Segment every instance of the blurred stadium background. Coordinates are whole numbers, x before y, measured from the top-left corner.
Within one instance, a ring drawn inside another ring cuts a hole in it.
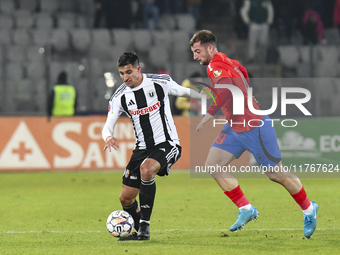
[[[274,8],[274,22],[270,30],[270,38],[265,61],[247,63],[247,28],[240,16],[241,0],[190,0],[154,1],[160,15],[158,27],[150,16],[147,29],[143,23],[143,1],[135,0],[118,1],[90,0],[0,0],[0,115],[45,115],[47,95],[55,82],[58,74],[62,69],[67,71],[70,83],[76,87],[79,98],[77,114],[85,115],[95,113],[105,113],[109,96],[121,82],[116,67],[116,60],[123,51],[132,50],[141,56],[144,72],[168,72],[179,84],[196,70],[205,75],[205,70],[192,60],[188,42],[193,33],[198,29],[211,29],[216,35],[219,42],[219,50],[238,60],[246,66],[253,77],[288,78],[311,77],[336,78],[340,76],[340,64],[339,31],[333,24],[335,0],[322,1],[312,0],[284,1],[272,0]],[[322,20],[324,29],[323,39],[316,45],[304,45],[302,26],[304,9],[313,8],[318,11]],[[321,93],[320,104],[326,104],[330,116],[338,115],[338,99],[329,102],[328,98],[338,98],[340,91],[340,87],[334,82],[326,88],[316,92]],[[281,32],[287,30],[285,21],[294,20],[295,27],[289,33]],[[104,75],[107,71],[113,74],[105,77],[113,80],[116,86],[112,87],[112,81],[107,83]],[[268,91],[266,87],[258,87],[258,94],[264,94]]]

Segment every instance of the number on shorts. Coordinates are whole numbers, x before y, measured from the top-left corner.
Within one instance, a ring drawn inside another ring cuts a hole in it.
[[[217,137],[215,142],[217,142],[215,143],[221,145],[224,141],[227,135],[225,133],[221,133],[221,135],[220,133],[218,137]]]

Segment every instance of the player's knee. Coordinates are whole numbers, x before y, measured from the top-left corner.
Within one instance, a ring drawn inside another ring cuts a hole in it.
[[[120,193],[119,199],[122,206],[127,206],[132,205],[133,201],[134,203],[135,198],[131,198],[126,196],[127,195],[121,194]]]
[[[283,184],[284,180],[283,178],[279,178],[275,176],[269,176],[269,179],[274,182],[281,184]]]
[[[151,180],[153,176],[153,174],[150,168],[151,167],[146,166],[142,164],[140,167],[140,172],[142,181],[143,180]]]

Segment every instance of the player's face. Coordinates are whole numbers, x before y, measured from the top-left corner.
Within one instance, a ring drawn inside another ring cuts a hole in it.
[[[131,88],[137,87],[141,82],[142,81],[141,68],[140,66],[135,67],[131,64],[121,67],[118,67],[118,68],[120,75],[121,78],[126,85]]]
[[[203,44],[203,45],[199,42],[197,42],[192,45],[191,49],[193,53],[193,56],[194,60],[198,61],[201,65],[208,65],[211,59],[210,58],[209,53],[207,47],[207,45]]]

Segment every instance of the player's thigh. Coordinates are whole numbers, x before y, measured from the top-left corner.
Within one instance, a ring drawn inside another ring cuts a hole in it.
[[[142,163],[147,157],[147,151],[145,150],[134,150],[131,157],[129,162],[127,165],[122,178],[123,185],[130,187],[139,189],[140,187],[141,180],[140,173],[140,166]]]
[[[245,150],[244,146],[239,140],[236,133],[230,128],[224,128],[218,136],[214,142],[211,147],[206,161],[206,165],[210,165],[210,166],[218,164],[218,165],[225,166],[229,164],[233,159],[240,157]]]
[[[247,150],[251,152],[255,158],[258,164],[265,170],[278,165],[281,160],[281,155],[279,147],[277,141],[275,129],[272,125],[269,117],[264,115],[263,120],[264,125],[260,127],[257,127],[250,131],[245,132],[241,134],[239,134],[239,138],[242,142]]]
[[[213,166],[217,165],[224,166],[228,165],[230,162],[236,158],[235,155],[234,155],[228,151],[222,149],[217,147],[211,147],[205,164],[208,166]]]
[[[177,161],[181,156],[181,146],[179,145],[168,141],[160,144],[156,146],[148,156],[149,159],[153,159],[157,161],[160,165],[159,172],[158,170],[157,175],[162,176],[168,175],[170,171],[171,166],[177,162]]]
[[[161,167],[160,163],[156,160],[152,158],[146,158],[142,163],[140,167],[141,177],[142,179],[147,180],[154,177],[155,174],[159,171]]]

